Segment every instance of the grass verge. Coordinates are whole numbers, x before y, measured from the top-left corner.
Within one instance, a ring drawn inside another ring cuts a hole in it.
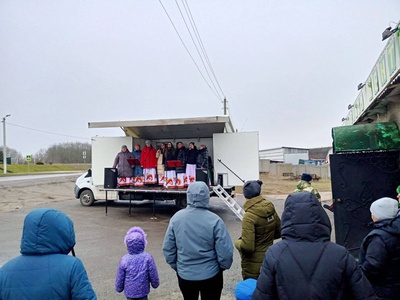
[[[262,194],[267,195],[286,195],[292,193],[296,188],[298,181],[289,177],[285,177],[276,175],[272,175],[267,173],[260,173],[260,179],[263,183],[262,188]],[[312,186],[320,192],[331,192],[331,179],[319,179],[321,180],[311,182]],[[242,185],[234,188],[238,193],[242,193]]]
[[[92,166],[89,164],[42,164],[44,165],[29,164],[7,165],[7,175],[4,174],[3,164],[0,164],[0,172],[1,170],[0,176],[21,175],[29,174],[34,173],[43,173],[64,172],[81,171],[85,171]]]

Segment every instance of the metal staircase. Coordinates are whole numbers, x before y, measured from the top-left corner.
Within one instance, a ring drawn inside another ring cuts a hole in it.
[[[228,194],[222,186],[218,185],[212,187],[214,192],[218,195],[219,198],[223,200],[228,207],[232,210],[241,221],[243,220],[243,216],[245,212],[241,206]]]

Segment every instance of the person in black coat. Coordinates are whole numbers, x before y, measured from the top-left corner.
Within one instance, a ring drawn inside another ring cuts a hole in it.
[[[252,300],[267,299],[356,299],[375,299],[375,295],[371,285],[361,271],[355,259],[345,248],[330,241],[331,227],[329,218],[315,196],[309,192],[292,193],[287,197],[282,216],[281,241],[271,246],[266,252],[257,285]]]
[[[198,149],[197,162],[197,168],[206,169],[207,171],[208,167],[208,150],[206,146],[207,145],[201,144],[199,150]]]
[[[186,166],[187,186],[191,183],[196,181],[196,168],[198,152],[197,147],[196,147],[194,142],[190,142],[188,148],[186,152]]]
[[[171,142],[168,142],[163,154],[163,162],[165,169],[165,179],[164,186],[167,188],[175,188],[176,186],[176,168],[175,166],[171,166],[170,167],[169,162],[175,160],[175,150]]]
[[[378,297],[386,299],[400,299],[400,215],[398,215],[398,202],[394,199],[384,197],[373,202],[370,208],[372,220],[375,222],[372,225],[374,229],[366,236],[362,242],[359,261],[362,270],[372,285]]]
[[[176,167],[176,184],[178,188],[182,188],[184,187],[186,182],[187,182],[186,171],[186,149],[182,141],[177,143],[176,156],[176,160],[180,161],[181,165]]]

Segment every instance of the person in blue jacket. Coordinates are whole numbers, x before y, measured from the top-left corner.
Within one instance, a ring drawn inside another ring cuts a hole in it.
[[[75,235],[73,223],[69,217],[61,211],[45,208],[32,210],[25,218],[22,235],[20,251],[21,255],[9,261],[0,268],[0,300],[27,299],[98,299],[90,283],[85,269],[80,259],[67,254],[72,251],[75,244]]]
[[[198,298],[200,292],[201,299],[213,300],[220,299],[223,286],[223,271],[230,268],[233,260],[233,245],[228,231],[223,221],[219,216],[208,210],[209,206],[210,194],[209,187],[203,182],[192,182],[187,189],[187,207],[177,212],[170,220],[165,236],[163,244],[163,251],[166,261],[177,273],[179,287],[185,300]]]

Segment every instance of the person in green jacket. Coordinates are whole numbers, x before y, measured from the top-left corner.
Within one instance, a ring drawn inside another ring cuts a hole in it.
[[[243,187],[243,192],[245,199],[244,208],[245,212],[242,223],[242,236],[235,242],[235,246],[238,250],[241,256],[242,275],[243,279],[252,278],[257,279],[259,275],[265,253],[273,243],[274,239],[280,238],[281,226],[281,221],[275,210],[273,203],[260,195],[262,182],[258,180],[256,181],[246,181]]]
[[[310,192],[315,195],[319,202],[321,202],[321,197],[317,189],[316,189],[311,185],[312,177],[311,175],[307,173],[303,173],[301,177],[301,180],[297,183],[296,190],[295,188],[294,192],[303,192],[305,191]]]

